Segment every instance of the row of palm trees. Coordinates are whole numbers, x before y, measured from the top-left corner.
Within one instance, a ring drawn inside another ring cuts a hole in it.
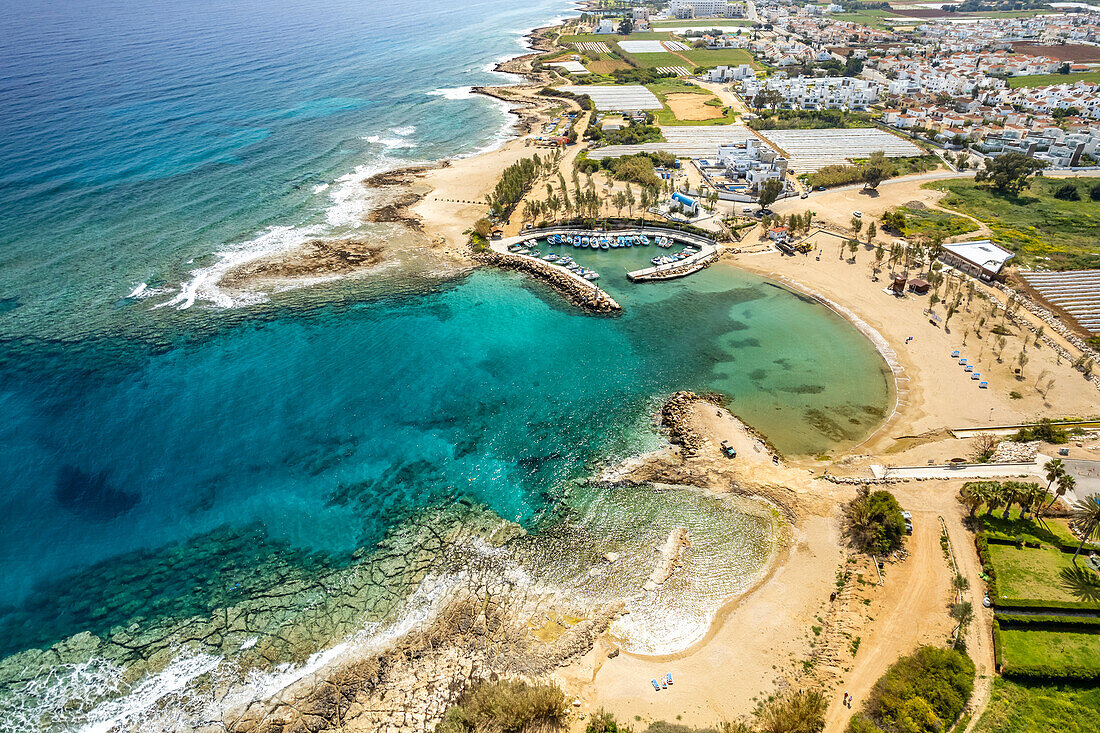
[[[1030,514],[1041,522],[1041,514],[1075,486],[1075,479],[1067,473],[1063,463],[1059,458],[1048,462],[1046,469],[1047,487],[1034,482],[1004,481],[974,481],[965,483],[959,493],[959,500],[968,510],[970,517],[974,517],[978,509],[985,505],[987,515],[1003,507],[1002,518],[1007,519],[1013,506],[1020,506],[1021,518],[1026,518]],[[1086,541],[1100,538],[1100,495],[1093,494],[1077,502],[1072,509],[1070,525],[1077,533],[1081,539],[1073,558],[1075,562]],[[1052,488],[1055,496],[1048,501]]]

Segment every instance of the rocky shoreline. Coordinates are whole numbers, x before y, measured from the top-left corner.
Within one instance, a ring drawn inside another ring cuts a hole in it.
[[[571,303],[581,308],[594,313],[611,314],[621,312],[622,308],[609,294],[595,287],[590,288],[582,285],[573,278],[548,265],[525,258],[508,256],[494,251],[476,253],[474,257],[475,261],[502,269],[522,272],[547,284]]]

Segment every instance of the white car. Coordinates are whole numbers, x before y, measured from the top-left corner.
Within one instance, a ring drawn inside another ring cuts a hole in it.
[[[862,212],[860,211],[854,211],[852,215],[856,218],[862,218]]]

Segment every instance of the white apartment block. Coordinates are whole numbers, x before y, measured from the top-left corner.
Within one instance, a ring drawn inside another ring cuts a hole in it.
[[[718,17],[735,18],[744,16],[744,7],[743,3],[724,0],[670,0],[668,14],[675,18],[699,18]]]
[[[707,72],[707,80],[713,82],[719,82],[719,83],[746,79],[751,77],[755,77],[755,72],[751,66],[747,64],[743,64],[735,67],[719,66]]]
[[[750,102],[760,91],[769,90],[776,92],[782,97],[779,107],[804,110],[831,109],[866,110],[879,99],[879,85],[872,81],[848,77],[801,77],[787,78],[773,76],[763,80],[752,78],[741,81],[741,93]]]

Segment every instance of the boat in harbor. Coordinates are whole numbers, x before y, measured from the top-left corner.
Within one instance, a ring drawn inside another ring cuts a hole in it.
[[[594,281],[596,280],[601,276],[595,272],[590,271],[582,276],[585,280]]]
[[[611,247],[606,243],[602,243],[604,244],[598,245],[594,244],[594,248],[597,246],[601,249],[603,250],[607,250]]]

